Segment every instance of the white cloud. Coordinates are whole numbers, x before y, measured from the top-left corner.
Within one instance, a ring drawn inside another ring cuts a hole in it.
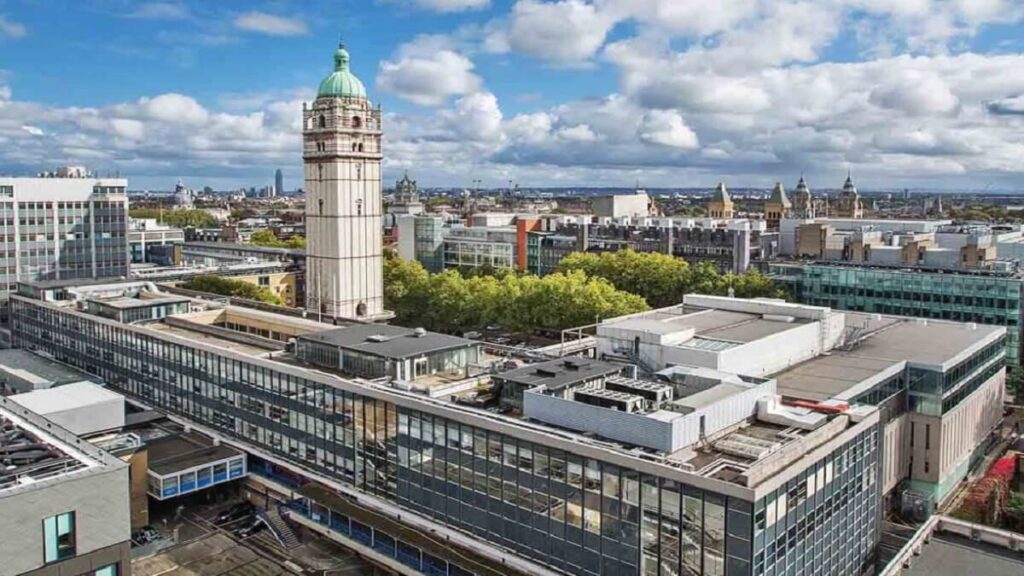
[[[9,39],[18,39],[27,36],[27,30],[24,25],[8,19],[1,15],[0,16],[0,40]]]
[[[556,132],[556,136],[561,139],[566,141],[579,143],[596,142],[599,138],[588,124],[577,124],[579,125],[569,126],[561,128]]]
[[[189,18],[190,14],[188,9],[185,5],[175,2],[152,2],[139,5],[134,11],[129,14],[130,18],[157,20],[181,20]]]
[[[261,12],[253,11],[238,15],[234,21],[234,26],[240,30],[265,34],[275,36],[298,36],[308,34],[308,27],[305,21],[298,17],[293,18],[273,15]]]
[[[473,72],[474,66],[471,60],[457,52],[450,38],[438,36],[421,36],[399,48],[391,59],[380,62],[376,83],[379,89],[393,94],[416,104],[427,106],[439,106],[446,103],[452,96],[464,95],[477,91],[481,85],[481,79]]]
[[[44,134],[43,130],[35,126],[27,125],[22,125],[22,130],[27,133],[34,136],[41,136]]]
[[[421,9],[445,13],[481,9],[489,6],[491,0],[409,0],[410,3]]]
[[[951,91],[947,84],[934,73],[926,73],[910,70],[887,79],[871,91],[869,97],[870,101],[879,106],[913,115],[921,115],[948,114],[954,112],[959,104],[959,100]]]
[[[646,142],[681,149],[694,149],[698,147],[698,137],[684,122],[682,117],[675,111],[652,110],[646,114],[640,128],[640,139]]]
[[[601,48],[607,35],[615,24],[613,17],[600,11],[592,4],[579,0],[560,0],[556,2],[544,2],[537,0],[518,0],[513,8],[506,25],[492,28],[484,45],[494,51],[512,50],[532,55],[546,61],[561,64],[577,64],[590,58]]]

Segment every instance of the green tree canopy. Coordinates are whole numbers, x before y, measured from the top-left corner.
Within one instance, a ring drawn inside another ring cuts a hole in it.
[[[730,274],[722,275],[711,262],[706,261],[693,266],[681,259],[663,253],[639,253],[628,249],[614,252],[596,253],[573,253],[562,259],[557,270],[563,273],[579,271],[590,277],[604,278],[617,289],[641,296],[653,307],[664,307],[680,303],[685,294],[694,293],[717,295],[726,295],[731,287],[738,298],[765,297],[785,298],[785,292],[767,277],[756,271],[751,271],[738,275]]]
[[[181,285],[183,288],[226,296],[253,300],[279,306],[285,305],[280,297],[269,290],[241,280],[211,275],[193,277]]]
[[[514,332],[528,334],[541,330],[557,330],[594,322],[598,319],[624,315],[649,308],[642,297],[618,290],[607,280],[589,277],[582,271],[552,274],[541,278],[531,275],[474,276],[467,278],[453,270],[431,275],[418,262],[405,260],[390,254],[385,260],[384,273],[385,306],[396,313],[396,323],[446,332],[461,332],[481,329],[494,323]]]
[[[302,236],[294,236],[284,241],[279,240],[273,231],[269,229],[261,229],[252,233],[250,239],[250,243],[257,246],[299,249],[306,249],[306,239]]]
[[[198,209],[182,209],[164,210],[152,208],[137,208],[129,210],[129,217],[143,219],[156,219],[160,222],[169,226],[180,228],[190,227],[203,228],[211,228],[220,226],[218,220],[205,211]]]

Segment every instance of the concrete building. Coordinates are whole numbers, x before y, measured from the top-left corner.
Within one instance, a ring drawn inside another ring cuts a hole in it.
[[[617,218],[624,217],[646,217],[651,216],[651,200],[646,192],[638,190],[635,194],[620,194],[597,197],[592,201],[592,212],[599,217]]]
[[[129,218],[128,242],[131,255],[131,264],[150,263],[166,266],[177,265],[181,260],[181,246],[185,241],[184,230],[161,224],[155,219],[141,219]]]
[[[871,566],[878,544],[883,495],[895,506],[906,498],[943,499],[981,443],[1001,394],[1004,329],[836,312],[823,307],[689,295],[680,307],[601,322],[595,338],[602,363],[622,361],[622,373],[576,378],[567,373],[592,374],[586,359],[553,371],[567,374],[521,386],[523,407],[500,410],[500,395],[484,374],[412,387],[405,372],[392,379],[359,378],[329,369],[309,369],[284,343],[218,325],[218,330],[194,329],[170,317],[150,324],[125,324],[91,314],[70,303],[12,296],[12,328],[15,345],[33,348],[104,379],[112,388],[248,455],[250,479],[288,506],[287,515],[334,538],[380,550],[389,559],[426,571],[493,573],[467,567],[467,561],[498,568],[499,574],[856,574]],[[278,468],[303,479],[294,491],[264,474]],[[914,468],[905,472],[889,460],[902,448],[915,451]],[[400,550],[425,535],[444,546]],[[194,302],[214,315],[230,309],[216,302]],[[310,321],[265,313],[284,325]],[[968,428],[961,423],[968,416],[978,425]]]
[[[601,252],[631,249],[640,252],[659,252],[676,256],[694,264],[711,261],[721,272],[743,273],[754,263],[774,257],[777,234],[767,234],[764,221],[742,219],[720,220],[705,218],[597,218],[586,216],[500,214],[484,220],[474,218],[471,226],[464,226],[461,221],[447,222],[442,216],[426,215],[400,218],[398,224],[398,253],[402,258],[419,260],[429,271],[438,272],[447,268],[470,269],[480,267],[495,269],[511,269],[542,275],[554,272],[562,258],[573,252]]]
[[[1002,327],[834,311],[829,308],[769,301],[688,295],[681,305],[602,322],[597,328],[599,357],[627,359],[651,373],[703,383],[697,388],[719,400],[733,398],[741,410],[756,411],[766,419],[768,408],[754,405],[770,393],[805,407],[866,404],[880,407],[882,451],[881,492],[889,508],[913,507],[924,501],[932,509],[946,500],[984,454],[986,440],[1001,421],[1006,373],[1006,329]],[[668,442],[680,442],[688,423],[678,417],[649,411],[644,417],[657,422],[630,423],[625,416],[593,415],[603,422],[583,425],[611,427],[614,434],[634,436],[631,443],[654,442],[663,450]],[[567,427],[578,427],[584,411],[564,409],[550,413]],[[708,436],[724,425],[720,407],[699,424]],[[704,406],[688,402],[685,409],[667,409],[685,416]]]
[[[305,174],[307,247],[307,277],[306,310],[334,317],[371,319],[386,317],[383,307],[383,291],[381,166],[381,110],[370,103],[363,84],[349,69],[349,53],[340,45],[334,54],[335,70],[321,82],[316,99],[311,105],[303,105],[303,127]]]
[[[72,169],[57,172],[68,176],[25,178],[0,177],[0,220],[6,222],[6,232],[2,235],[6,264],[0,268],[0,323],[6,316],[6,300],[19,281],[128,276],[129,270],[128,226],[128,199],[125,191],[126,179],[94,178],[82,169]]]
[[[4,574],[31,576],[131,576],[128,466],[120,460],[10,399],[0,397],[0,444],[5,460],[15,463],[0,470],[0,571]]]

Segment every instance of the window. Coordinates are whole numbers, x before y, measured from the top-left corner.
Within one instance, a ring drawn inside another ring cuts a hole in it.
[[[94,572],[94,576],[119,576],[119,569],[117,564],[111,564],[106,566],[102,567]]]
[[[73,557],[75,553],[75,512],[69,512],[43,519],[44,541],[44,561],[48,563],[62,560]]]

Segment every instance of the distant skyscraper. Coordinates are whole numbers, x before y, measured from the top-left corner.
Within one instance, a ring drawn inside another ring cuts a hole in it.
[[[381,193],[381,110],[370,103],[363,84],[349,69],[349,54],[342,45],[334,53],[335,71],[320,83],[317,99],[309,106],[303,106],[307,245],[307,310],[328,316],[370,318],[383,316],[382,202]]]
[[[278,196],[282,195],[284,191],[283,182],[283,174],[281,169],[277,169],[275,173],[275,180],[274,195]]]

